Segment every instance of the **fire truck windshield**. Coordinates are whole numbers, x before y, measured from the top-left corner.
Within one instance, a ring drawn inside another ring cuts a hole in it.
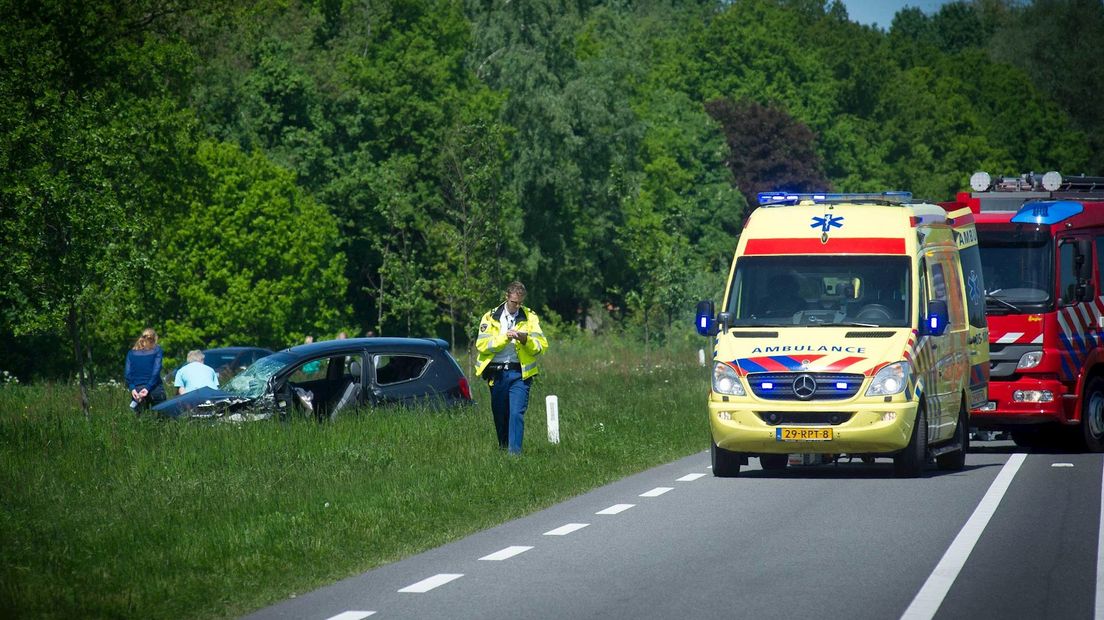
[[[727,307],[733,326],[779,326],[794,325],[817,326],[869,326],[902,327],[909,325],[910,289],[911,276],[909,259],[904,256],[814,256],[799,255],[795,256],[746,256],[738,259]]]
[[[997,314],[1045,312],[1054,308],[1054,248],[1052,238],[1044,231],[1002,230],[979,228],[979,244],[987,301],[987,312]]]

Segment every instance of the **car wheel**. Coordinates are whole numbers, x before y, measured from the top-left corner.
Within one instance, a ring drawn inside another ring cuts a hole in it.
[[[763,470],[774,471],[787,469],[789,457],[789,454],[764,454],[759,457],[761,466]]]
[[[954,437],[952,441],[952,445],[960,446],[958,450],[936,456],[937,465],[940,470],[959,471],[964,470],[966,456],[969,446],[969,431],[968,410],[963,401],[961,405]]]
[[[926,415],[926,408],[922,403],[917,411],[916,418],[910,440],[908,445],[894,456],[894,469],[896,477],[903,478],[914,478],[920,476],[926,461],[927,438]]]
[[[1089,452],[1104,452],[1104,379],[1094,376],[1088,383],[1085,392],[1081,414],[1081,439],[1085,450]]]
[[[739,475],[742,458],[739,453],[719,448],[714,441],[711,445],[711,453],[712,469],[714,477],[735,477]]]

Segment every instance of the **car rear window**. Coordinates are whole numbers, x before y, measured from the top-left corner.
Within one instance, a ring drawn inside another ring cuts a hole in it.
[[[415,379],[422,375],[429,362],[428,358],[412,355],[392,354],[375,355],[376,380],[379,385],[386,385]]]

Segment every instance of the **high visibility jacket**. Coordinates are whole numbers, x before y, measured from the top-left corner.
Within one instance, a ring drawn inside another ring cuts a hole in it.
[[[496,355],[508,346],[515,346],[522,370],[522,378],[527,379],[539,373],[537,358],[548,346],[548,342],[541,329],[537,315],[530,309],[523,306],[519,307],[515,330],[528,333],[525,344],[507,339],[506,330],[501,329],[501,318],[505,310],[505,302],[494,309],[487,312],[482,317],[476,342],[478,356],[475,373],[480,376]]]

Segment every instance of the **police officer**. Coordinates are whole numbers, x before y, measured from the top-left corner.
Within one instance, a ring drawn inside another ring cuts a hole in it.
[[[492,410],[499,446],[514,454],[520,453],[524,431],[524,415],[527,408],[532,380],[539,371],[537,359],[547,348],[548,342],[542,332],[537,315],[531,309],[521,305],[526,293],[525,285],[515,280],[506,287],[505,302],[483,315],[476,343],[478,354],[476,374],[489,381]]]

